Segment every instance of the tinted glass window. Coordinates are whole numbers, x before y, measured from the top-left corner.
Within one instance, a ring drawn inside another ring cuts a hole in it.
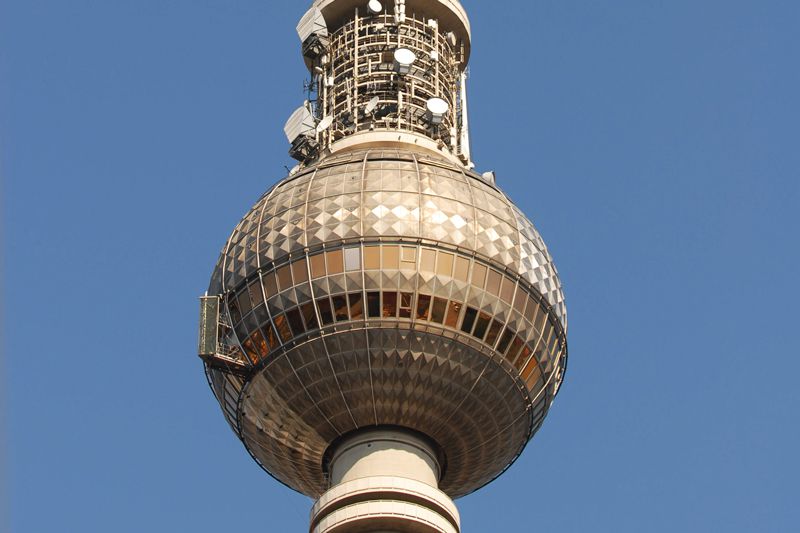
[[[349,319],[348,310],[348,304],[346,299],[344,295],[339,295],[337,296],[333,296],[332,299],[335,317],[337,322],[346,321]]]
[[[477,321],[473,335],[481,340],[485,336],[491,317],[484,313],[480,313]]]
[[[302,306],[302,312],[306,327],[310,330],[318,329],[318,324],[316,315],[315,310],[313,305],[310,301]]]
[[[490,345],[493,346],[497,340],[500,333],[502,327],[502,323],[496,320],[493,320],[489,329],[485,342]]]
[[[450,301],[446,319],[445,321],[445,325],[452,328],[456,328],[462,305],[460,302]]]
[[[363,297],[361,292],[349,293],[348,297],[351,319],[354,320],[358,320],[363,319],[364,314],[363,311]]]
[[[466,333],[471,333],[478,312],[475,308],[467,307],[461,329]]]
[[[304,333],[305,331],[303,323],[300,312],[297,308],[291,310],[286,313],[290,327],[294,336],[298,336]]]
[[[384,292],[383,295],[383,317],[392,317],[392,318],[397,316],[397,292]]]
[[[327,297],[317,300],[317,305],[319,312],[323,325],[329,325],[333,323],[333,315],[329,299]]]
[[[325,259],[324,254],[321,253],[310,257],[311,266],[312,278],[316,279],[325,276],[326,271],[325,266]]]
[[[380,292],[367,292],[368,312],[368,316],[371,318],[379,318],[381,315],[380,296]]]
[[[431,297],[428,295],[419,295],[418,298],[416,318],[422,320],[427,320]]]

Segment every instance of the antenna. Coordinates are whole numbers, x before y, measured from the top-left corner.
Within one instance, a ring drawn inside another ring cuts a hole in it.
[[[444,100],[440,98],[432,98],[427,101],[426,106],[427,111],[426,116],[429,122],[433,125],[437,125],[442,123],[446,114],[449,112],[449,104]]]
[[[333,121],[333,116],[325,116],[319,123],[316,127],[316,132],[321,133],[326,130],[332,125]]]
[[[380,101],[380,99],[378,96],[374,96],[368,103],[365,108],[364,112],[368,115],[372,114],[375,110]]]
[[[315,61],[325,54],[329,41],[327,24],[321,11],[317,8],[311,8],[301,19],[296,29],[302,43],[302,52],[304,57],[311,61]]]
[[[413,64],[417,59],[415,54],[411,50],[404,48],[398,48],[394,53],[394,70],[400,74],[405,75],[409,73]]]
[[[299,161],[307,161],[313,158],[318,152],[319,147],[315,137],[316,130],[315,121],[306,103],[305,105],[297,108],[287,121],[284,127],[285,134],[292,146],[289,151],[290,156]]]
[[[305,13],[296,27],[297,32],[300,38],[301,42],[305,42],[310,37],[315,34],[321,37],[328,37],[328,30],[326,21],[321,11],[317,8],[312,8]]]
[[[383,8],[383,7],[380,1],[376,0],[370,0],[367,7],[368,10],[371,14],[376,15],[382,12]]]
[[[287,121],[284,127],[284,132],[290,143],[302,135],[306,135],[315,131],[314,119],[306,105],[304,105],[296,109]]]

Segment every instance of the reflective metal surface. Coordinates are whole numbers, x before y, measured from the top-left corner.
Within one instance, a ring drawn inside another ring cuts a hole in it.
[[[328,488],[321,460],[328,446],[339,437],[358,428],[380,425],[404,426],[429,436],[441,447],[447,461],[439,488],[454,497],[471,492],[494,478],[513,462],[543,420],[561,382],[566,361],[566,314],[560,282],[547,250],[532,224],[500,191],[477,175],[436,155],[404,149],[374,149],[335,154],[281,182],[262,197],[238,225],[223,249],[208,292],[220,296],[220,348],[237,367],[223,360],[207,363],[209,378],[226,416],[255,459],[279,481],[316,498]]]

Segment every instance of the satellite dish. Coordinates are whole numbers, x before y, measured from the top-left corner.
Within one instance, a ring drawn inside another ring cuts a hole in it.
[[[411,50],[404,48],[398,48],[394,53],[394,67],[397,72],[404,75],[409,73],[413,64],[416,60],[416,55]]]
[[[435,115],[443,115],[447,113],[449,109],[449,104],[444,100],[440,98],[432,98],[427,101],[426,106],[429,112]]]
[[[440,98],[432,98],[427,101],[426,105],[427,111],[426,115],[430,123],[434,125],[441,124],[449,110],[449,104],[444,100]]]
[[[369,102],[365,108],[365,113],[368,114],[372,114],[375,110],[378,104],[379,104],[380,99],[378,96],[374,96]]]
[[[320,133],[328,129],[332,125],[333,121],[333,116],[325,116],[319,123],[316,128],[316,133]]]
[[[380,1],[376,0],[370,0],[368,4],[368,10],[371,14],[375,15],[381,13],[383,9],[383,7]]]

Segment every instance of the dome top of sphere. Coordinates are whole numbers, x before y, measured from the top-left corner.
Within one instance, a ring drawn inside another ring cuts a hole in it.
[[[483,180],[479,174],[459,167],[437,155],[408,150],[383,148],[356,150],[331,156],[281,181],[262,196],[236,227],[223,248],[209,285],[209,294],[221,294],[235,289],[263,268],[290,255],[336,243],[370,240],[430,241],[458,248],[489,260],[526,280],[540,292],[566,330],[567,318],[562,287],[551,257],[540,235],[528,218],[496,187]]]

